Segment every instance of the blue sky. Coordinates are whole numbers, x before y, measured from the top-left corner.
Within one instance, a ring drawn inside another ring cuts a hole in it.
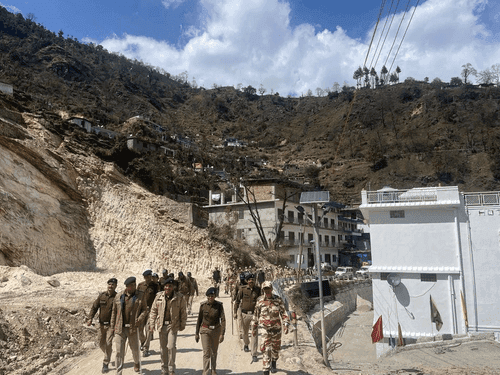
[[[190,81],[194,78],[197,84],[209,88],[215,83],[219,85],[263,85],[266,89],[283,94],[304,94],[308,89],[329,88],[336,82],[353,84],[352,76],[355,69],[364,62],[375,24],[379,13],[381,1],[365,0],[336,1],[310,0],[123,0],[119,2],[108,0],[0,0],[1,5],[14,12],[33,13],[38,23],[55,32],[61,31],[82,41],[102,44],[105,48],[162,68],[174,75],[187,71]],[[398,45],[411,14],[401,12],[409,2],[411,13],[418,0],[401,0],[376,70],[380,70],[383,61],[402,68],[402,78],[411,76],[417,79],[440,77],[443,81],[460,75],[462,65],[469,62],[480,71],[500,62],[500,2],[483,0],[420,0],[397,58],[393,59]],[[388,0],[375,39],[372,54],[380,36],[391,4],[396,4],[398,0]],[[396,36],[397,24],[404,18],[395,48],[389,54],[390,46]]]

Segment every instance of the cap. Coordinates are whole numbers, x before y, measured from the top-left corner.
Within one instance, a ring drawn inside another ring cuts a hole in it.
[[[127,286],[128,285],[136,282],[136,278],[133,276],[128,278],[127,278],[124,283]]]
[[[117,284],[117,279],[115,278],[111,278],[107,281],[108,285],[110,283]]]
[[[162,274],[167,274],[168,270],[167,272],[167,269],[163,269],[162,272]]]
[[[246,275],[246,280],[253,279],[255,279],[255,275],[251,273],[250,273]]]
[[[209,296],[211,294],[216,294],[217,289],[214,287],[210,287],[206,292],[206,296]]]
[[[168,278],[164,281],[163,285],[169,284],[173,284],[174,283],[174,279],[169,277],[170,278]]]
[[[145,276],[151,276],[153,272],[152,271],[151,269],[148,269],[144,271],[142,275]]]
[[[183,272],[179,272],[178,275],[180,277],[184,276]]]
[[[187,272],[187,276],[190,277],[191,277],[192,273],[191,275],[191,272]]]
[[[270,289],[274,288],[272,287],[272,283],[270,281],[266,281],[262,283],[262,289],[268,288],[272,288]]]
[[[170,273],[169,275],[168,273],[168,278],[170,278],[174,279],[175,278],[174,273]]]
[[[153,273],[152,276],[153,277],[154,277],[158,278],[158,274],[157,273]]]

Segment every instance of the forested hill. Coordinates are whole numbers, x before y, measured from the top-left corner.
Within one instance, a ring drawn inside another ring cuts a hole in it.
[[[462,191],[497,190],[500,178],[499,87],[445,86],[412,80],[371,90],[346,88],[322,97],[289,98],[278,95],[258,95],[251,86],[238,90],[232,87],[200,88],[188,83],[187,74],[172,76],[164,70],[108,52],[100,46],[82,43],[47,30],[19,14],[15,15],[0,6],[0,81],[14,85],[14,97],[2,96],[2,106],[14,111],[38,113],[47,119],[48,127],[80,141],[102,158],[115,161],[124,172],[158,194],[166,192],[196,196],[205,194],[207,189],[216,187],[217,180],[209,172],[196,174],[192,169],[194,161],[225,170],[235,176],[295,178],[331,192],[333,198],[346,203],[359,202],[362,188],[377,189],[387,185],[398,188],[444,185],[459,185]],[[158,143],[162,142],[148,127],[148,122],[133,124],[126,120],[141,115],[164,128],[169,136],[181,135],[197,146],[186,152],[169,137],[168,147],[180,150],[173,159],[152,153],[139,155],[128,151],[125,146],[126,135],[133,134]],[[105,142],[73,130],[66,125],[61,114],[82,116],[103,127],[120,132],[124,135]],[[246,147],[212,147],[223,144],[225,138],[235,138],[246,143]],[[257,167],[247,160],[266,161],[264,166]]]

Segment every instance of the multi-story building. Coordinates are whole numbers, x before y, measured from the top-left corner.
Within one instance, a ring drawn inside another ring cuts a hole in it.
[[[360,208],[370,228],[372,265],[370,271],[373,281],[374,322],[382,315],[384,339],[376,345],[379,355],[390,348],[398,337],[398,324],[406,344],[429,339],[437,335],[470,334],[476,332],[494,332],[498,341],[500,334],[500,299],[496,297],[500,284],[498,269],[500,262],[500,192],[478,193],[460,193],[457,187],[434,187],[399,190],[387,188],[377,191],[362,191],[362,204]]]
[[[290,181],[274,180],[256,180],[247,182],[237,190],[230,190],[226,193],[220,192],[209,192],[209,205],[204,207],[209,213],[209,221],[215,224],[223,224],[232,223],[235,228],[236,237],[244,240],[250,245],[260,245],[262,234],[269,243],[279,237],[280,249],[287,257],[289,266],[295,268],[299,265],[303,268],[315,266],[314,228],[310,222],[316,222],[319,229],[319,239],[321,262],[327,263],[335,267],[339,265],[339,251],[349,244],[353,235],[362,235],[357,228],[356,221],[342,215],[343,204],[335,202],[329,202],[321,207],[317,218],[312,217],[312,207],[304,207],[305,212],[300,212],[296,209],[299,205],[300,193],[307,190],[307,187]],[[257,215],[259,219],[262,230],[260,235],[254,222]]]

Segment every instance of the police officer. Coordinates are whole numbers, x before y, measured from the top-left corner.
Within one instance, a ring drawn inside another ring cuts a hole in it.
[[[173,375],[175,371],[176,343],[178,331],[184,331],[187,319],[186,302],[185,298],[179,293],[174,291],[174,278],[168,278],[165,282],[164,287],[164,291],[157,294],[152,306],[149,319],[149,328],[151,332],[156,328],[159,333],[160,347],[161,365],[162,375]]]
[[[240,313],[240,318],[245,352],[250,352],[249,345],[251,343],[252,360],[257,362],[257,351],[258,335],[252,336],[250,341],[248,336],[251,321],[252,321],[254,310],[258,297],[262,294],[260,288],[255,285],[255,275],[250,273],[246,277],[246,284],[239,289],[233,308],[233,315],[234,319],[237,319],[237,314]]]
[[[153,279],[153,273],[151,269],[148,269],[143,272],[144,281],[140,283],[137,287],[138,292],[144,295],[143,298],[147,306],[149,311],[155,298],[158,291],[159,291],[158,286]],[[141,349],[143,353],[143,357],[149,357],[149,352],[150,342],[152,337],[149,333],[148,320],[148,315],[140,327],[140,331],[139,332],[141,344]]]
[[[201,303],[198,316],[196,327],[195,341],[198,342],[201,334],[201,338],[203,350],[203,371],[202,375],[216,375],[216,367],[217,355],[219,343],[222,343],[224,339],[225,329],[225,317],[223,303],[215,300],[217,290],[215,287],[211,287],[206,291],[207,301]],[[211,364],[211,374],[209,374],[210,366]]]
[[[193,288],[193,294],[191,294],[188,303],[188,314],[191,314],[192,308],[193,298],[194,300],[194,295],[195,293],[197,297],[199,294],[198,285],[196,279],[193,277],[192,276],[191,272],[187,272],[187,277],[191,284]]]
[[[107,291],[100,293],[98,297],[94,302],[90,311],[87,325],[91,326],[94,317],[99,309],[99,321],[100,327],[98,337],[99,345],[104,354],[102,373],[107,373],[109,370],[108,366],[111,358],[112,350],[112,342],[107,343],[107,333],[110,326],[110,322],[112,313],[113,301],[116,295],[117,280],[116,278],[112,278],[107,281]]]
[[[125,346],[128,339],[130,349],[131,349],[134,362],[134,371],[139,373],[140,369],[139,344],[138,329],[145,319],[148,312],[147,304],[143,301],[141,294],[137,292],[135,277],[128,277],[124,283],[126,287],[124,293],[120,295],[116,295],[113,301],[113,307],[108,335],[108,344],[116,334],[115,341],[117,374],[121,375],[123,370],[125,351]]]
[[[168,277],[168,273],[167,269],[163,269],[162,271],[162,275],[159,280],[159,285],[161,290],[163,290],[164,285],[166,280]]]
[[[283,300],[278,296],[272,294],[272,285],[270,281],[265,281],[262,286],[263,295],[259,297],[255,306],[254,314],[252,322],[252,335],[256,337],[259,326],[264,329],[264,333],[262,337],[263,342],[260,348],[263,353],[263,375],[269,375],[269,370],[273,373],[277,373],[276,362],[279,356],[279,352],[281,348],[281,344],[282,324],[284,333],[288,333],[289,320]]]
[[[187,306],[187,313],[191,315],[191,308],[189,304],[190,297],[194,295],[194,288],[191,283],[189,279],[182,273],[184,272],[179,272],[178,275],[178,291],[183,295],[186,300]]]

